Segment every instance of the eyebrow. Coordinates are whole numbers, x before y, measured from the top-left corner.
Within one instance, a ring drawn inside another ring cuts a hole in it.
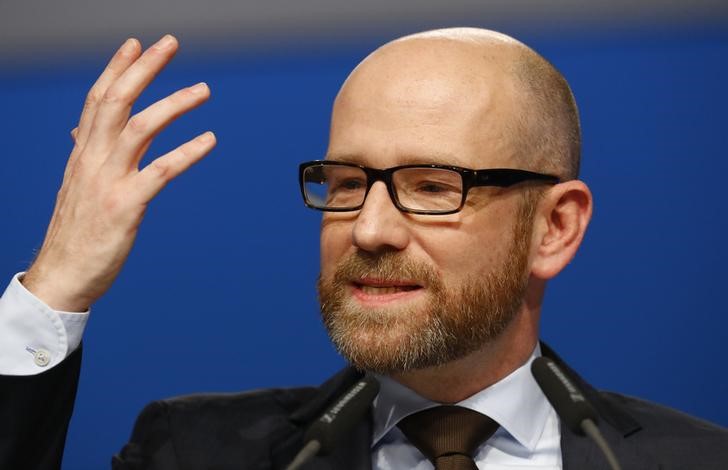
[[[458,158],[452,155],[444,154],[432,154],[428,155],[405,155],[397,158],[397,164],[392,166],[408,165],[411,164],[429,164],[450,165],[464,167],[469,167]],[[327,154],[324,158],[328,160],[344,162],[358,164],[363,166],[367,166],[366,158],[358,154]]]

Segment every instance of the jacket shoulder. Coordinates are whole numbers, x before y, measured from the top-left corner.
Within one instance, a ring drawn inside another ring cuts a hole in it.
[[[668,407],[641,399],[612,392],[599,392],[601,398],[613,406],[625,410],[640,424],[640,428],[626,437],[637,445],[642,452],[653,455],[655,461],[665,462],[669,468],[688,468],[721,469],[728,468],[728,429]]]
[[[130,441],[112,461],[114,469],[159,468],[225,468],[236,463],[238,468],[265,468],[264,463],[270,461],[270,446],[277,440],[295,431],[295,427],[289,420],[290,413],[317,393],[316,387],[284,389],[264,389],[241,393],[194,394],[152,402],[143,409],[136,421]]]
[[[711,422],[695,417],[669,407],[638,398],[618,393],[605,391],[599,393],[603,399],[627,410],[642,424],[644,428],[671,435],[677,434],[681,436],[690,435],[728,439],[728,429]]]
[[[299,388],[280,388],[262,389],[237,393],[204,393],[178,396],[153,402],[142,411],[142,416],[148,409],[163,408],[172,420],[179,420],[187,422],[191,420],[201,425],[206,421],[222,419],[231,423],[243,424],[249,426],[259,423],[259,419],[272,416],[281,416],[285,418],[303,403],[311,399],[317,392],[316,387],[303,387]]]

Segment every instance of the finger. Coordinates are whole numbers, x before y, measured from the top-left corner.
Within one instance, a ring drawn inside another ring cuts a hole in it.
[[[106,91],[95,115],[92,127],[92,133],[87,144],[93,149],[104,150],[114,144],[114,140],[122,130],[129,116],[133,103],[141,93],[161,70],[173,57],[178,47],[177,39],[170,35],[166,35],[155,44],[146,50]]]
[[[138,58],[141,51],[141,46],[138,40],[131,38],[126,41],[114,55],[88,93],[84,105],[79,122],[78,128],[77,143],[82,146],[88,137],[96,111],[105,93],[112,83],[117,80],[130,65]]]
[[[137,167],[151,140],[160,132],[179,116],[204,103],[210,96],[209,87],[204,83],[198,84],[181,90],[157,102],[130,118],[120,136],[119,143],[114,152],[113,156],[106,163],[107,167],[115,168],[122,172],[126,172]]]
[[[216,144],[216,138],[214,134],[208,131],[168,153],[158,158],[145,167],[136,177],[137,196],[139,197],[139,203],[145,204],[155,197],[167,183],[182,173],[212,150]]]

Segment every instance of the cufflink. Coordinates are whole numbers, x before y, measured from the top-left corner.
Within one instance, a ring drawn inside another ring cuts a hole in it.
[[[28,346],[25,349],[33,355],[33,359],[35,364],[40,367],[45,367],[49,364],[51,359],[50,354],[47,350],[43,349],[35,349]]]

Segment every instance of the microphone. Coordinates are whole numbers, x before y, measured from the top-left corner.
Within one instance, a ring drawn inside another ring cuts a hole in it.
[[[304,446],[285,470],[296,470],[317,454],[328,455],[335,449],[341,437],[345,436],[363,417],[379,391],[379,383],[374,377],[367,375],[357,382],[335,401],[308,429],[304,435]]]
[[[603,453],[613,470],[622,470],[616,457],[596,425],[598,421],[598,416],[596,411],[576,385],[568,377],[554,361],[545,357],[539,357],[532,362],[531,371],[540,388],[559,416],[570,430],[581,436],[588,435],[597,445]]]

